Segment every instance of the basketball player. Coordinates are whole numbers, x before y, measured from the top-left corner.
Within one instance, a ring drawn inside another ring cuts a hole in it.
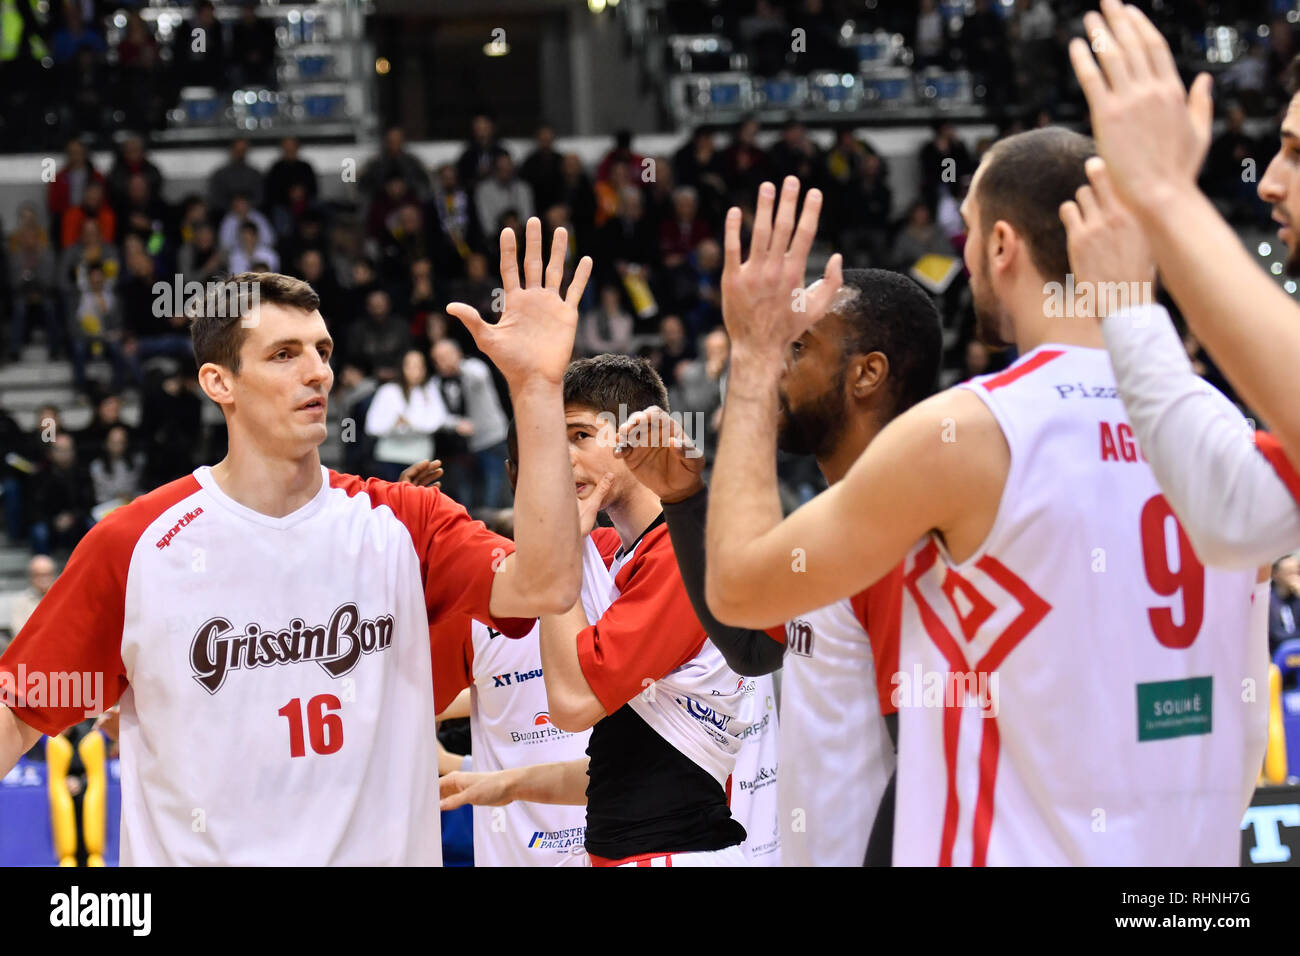
[[[543,280],[540,221],[529,220],[522,285],[511,231],[501,235],[504,311],[494,326],[463,305],[451,306],[506,377],[519,404],[519,442],[528,465],[519,486],[516,546],[493,534],[438,491],[335,474],[321,467],[317,448],[325,436],[331,341],[311,287],[286,276],[243,274],[214,290],[214,296],[257,283],[258,298],[231,310],[207,307],[192,328],[201,386],[222,408],[230,435],[226,459],[147,494],[97,524],[73,553],[67,568],[0,662],[9,706],[0,708],[0,770],[7,771],[42,733],[52,734],[121,698],[123,777],[122,859],[127,864],[439,864],[433,696],[429,686],[428,620],[470,613],[521,636],[537,613],[569,607],[579,589],[581,555],[563,435],[555,423],[563,411],[561,386],[590,259],[580,265],[565,300],[560,294],[565,244],[560,230]],[[69,671],[102,680],[105,689],[92,700],[50,699],[45,683]]]
[[[1243,703],[1242,683],[1265,658],[1264,635],[1248,633],[1253,574],[1204,570],[1133,444],[1098,327],[1049,310],[1049,282],[1065,282],[1069,267],[1058,209],[1082,184],[1091,142],[1063,129],[1043,129],[1002,140],[985,156],[962,208],[969,234],[964,254],[983,338],[1018,345],[1022,357],[1006,371],[977,379],[920,403],[888,424],[837,484],[782,521],[775,476],[777,389],[788,346],[823,312],[842,282],[839,259],[832,256],[824,280],[799,294],[822,197],[811,189],[795,229],[799,182],[787,178],[775,217],[775,187],[761,186],[749,258],[741,264],[739,209],[727,213],[723,315],[733,339],[732,367],[708,514],[706,586],[710,608],[721,621],[753,627],[770,626],[864,589],[904,561],[904,593],[897,692],[900,741],[894,845],[895,864],[1231,864],[1238,858],[1244,770],[1263,754],[1246,754],[1247,725],[1264,717],[1262,706]]]
[[[1187,95],[1165,40],[1138,9],[1108,1],[1102,5],[1105,19],[1092,12],[1085,18],[1098,58],[1082,40],[1071,45],[1071,59],[1089,103],[1103,158],[1090,163],[1089,203],[1069,204],[1061,210],[1075,245],[1090,247],[1089,261],[1105,267],[1093,279],[1103,282],[1131,262],[1154,256],[1160,273],[1190,327],[1249,405],[1261,412],[1277,436],[1255,430],[1235,408],[1204,391],[1167,314],[1155,305],[1099,315],[1122,395],[1135,432],[1157,478],[1202,560],[1224,567],[1253,567],[1300,546],[1300,478],[1292,464],[1300,460],[1300,395],[1293,366],[1300,355],[1300,309],[1256,264],[1195,182],[1210,142],[1212,115],[1208,76],[1199,77]],[[1291,103],[1282,125],[1282,145],[1258,185],[1259,198],[1273,205],[1292,275],[1300,273],[1300,134],[1299,59],[1289,71]],[[1139,258],[1117,259],[1120,247]],[[1141,231],[1125,226],[1132,217]]]
[[[602,556],[600,567],[584,566],[584,590],[591,592],[564,614],[541,617],[540,650],[550,721],[557,727],[574,733],[591,728],[585,774],[582,761],[558,762],[478,777],[453,774],[443,780],[444,807],[506,803],[516,799],[587,805],[586,849],[594,866],[744,866],[744,829],[729,813],[727,789],[744,733],[752,723],[754,686],[728,668],[696,618],[676,565],[658,498],[615,456],[618,422],[632,409],[667,406],[667,390],[648,362],[619,355],[603,355],[573,362],[564,377],[565,418],[583,531],[593,527],[598,509],[605,511],[615,527],[594,529],[591,536]]]
[[[619,431],[629,469],[661,498],[677,560],[697,614],[730,666],[741,674],[764,674],[782,668],[779,804],[784,833],[783,852],[786,865],[890,865],[898,710],[891,699],[898,652],[897,632],[902,576],[900,567],[860,593],[799,616],[770,632],[723,626],[709,612],[704,599],[704,530],[709,495],[701,476],[703,457],[691,455],[674,422],[657,408],[633,416]],[[815,455],[828,484],[837,483],[886,423],[933,392],[942,353],[940,318],[932,301],[908,277],[881,270],[849,270],[828,312],[794,342],[778,385],[777,445],[789,453]],[[669,439],[635,446],[637,432]]]

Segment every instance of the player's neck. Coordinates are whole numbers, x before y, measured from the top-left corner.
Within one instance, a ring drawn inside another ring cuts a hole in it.
[[[1072,287],[1057,289],[1058,283],[1044,283],[1036,273],[1016,298],[1012,313],[1015,326],[1015,342],[1021,355],[1047,343],[1104,349],[1105,345],[1099,321],[1078,313],[1080,308],[1088,308]]]
[[[306,504],[319,492],[322,481],[318,449],[313,448],[309,454],[299,459],[268,456],[232,445],[226,457],[211,469],[212,476],[223,493],[243,506],[270,517],[285,517]]]
[[[829,486],[840,481],[878,433],[881,427],[873,414],[857,414],[848,416],[845,430],[833,450],[826,457],[818,457],[817,464]]]
[[[631,546],[658,516],[662,510],[662,504],[656,495],[646,487],[637,483],[635,487],[625,496],[605,509],[620,537],[622,547],[627,548]]]

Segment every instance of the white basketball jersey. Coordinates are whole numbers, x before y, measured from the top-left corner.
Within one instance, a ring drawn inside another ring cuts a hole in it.
[[[895,765],[894,749],[881,712],[871,645],[858,613],[847,598],[787,622],[781,698],[781,773],[778,785],[780,816],[784,834],[783,863],[789,866],[862,866],[875,815]]]
[[[1251,723],[1265,715],[1243,692],[1267,635],[1250,631],[1253,573],[1204,569],[1136,447],[1105,350],[1052,345],[1036,348],[1005,371],[966,384],[993,411],[1010,449],[1010,467],[993,528],[975,555],[956,565],[933,535],[919,543],[906,559],[899,678],[900,743],[894,859],[899,865],[1235,865],[1239,856],[1243,774]]]
[[[747,838],[741,848],[750,866],[782,866],[782,842],[778,807],[779,731],[774,678],[769,674],[755,677],[751,681],[754,706],[754,722],[744,731],[732,778],[730,805],[732,815],[746,830]]]

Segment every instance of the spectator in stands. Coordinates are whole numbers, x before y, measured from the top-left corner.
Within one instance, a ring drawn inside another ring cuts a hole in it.
[[[446,335],[445,324],[446,318],[440,310],[435,294],[435,282],[432,262],[427,257],[411,261],[408,274],[409,291],[405,313],[411,317],[411,331],[418,340],[415,345],[422,355],[427,355],[432,342]],[[429,323],[435,320],[442,326],[438,336],[428,337]]]
[[[318,178],[314,167],[300,156],[300,140],[294,136],[287,136],[281,142],[281,154],[266,172],[264,198],[267,214],[273,216],[276,209],[291,205],[290,191],[295,185],[302,186],[307,202],[312,204],[318,197]]]
[[[554,148],[555,134],[554,128],[548,124],[542,124],[537,129],[534,150],[526,157],[519,170],[519,177],[530,186],[536,208],[542,212],[563,201],[563,177],[562,170],[563,158]]]
[[[483,238],[471,197],[459,180],[456,166],[445,164],[438,168],[431,204],[434,214],[429,221],[437,223],[441,230],[445,254],[440,261],[444,271],[452,275],[462,274],[471,255],[475,250],[484,248]]]
[[[248,162],[249,139],[241,137],[230,143],[228,161],[213,171],[208,182],[208,204],[216,215],[223,215],[229,210],[236,195],[245,195],[253,207],[261,206],[263,199],[263,174]]]
[[[274,89],[277,85],[276,70],[277,42],[273,20],[257,16],[257,0],[244,0],[239,18],[231,27],[231,47],[234,84],[237,88],[249,89],[266,88]]]
[[[736,127],[731,144],[718,156],[721,173],[728,189],[728,196],[735,202],[752,201],[761,183],[770,178],[771,174],[766,154],[757,144],[757,137],[761,127],[754,117],[747,117]]]
[[[79,50],[86,49],[91,51],[101,59],[107,53],[107,45],[103,36],[97,29],[93,19],[87,23],[82,4],[77,0],[64,0],[62,24],[53,34],[51,53],[53,60],[56,64],[67,64],[74,60]]]
[[[600,290],[598,307],[583,314],[579,322],[577,333],[577,347],[583,356],[592,356],[607,353],[629,354],[634,331],[634,319],[623,309],[621,291],[617,285],[603,285]]]
[[[947,32],[944,17],[935,0],[920,0],[919,10],[916,19],[914,35],[911,39],[915,66],[918,70],[945,66],[947,62]]]
[[[490,272],[488,257],[477,252],[470,255],[466,263],[466,272],[464,278],[451,281],[448,291],[448,301],[459,301],[470,305],[477,309],[481,315],[488,316],[499,310],[498,286]],[[449,334],[458,341],[466,351],[474,354],[478,351],[462,322],[453,319],[449,324]]]
[[[24,432],[14,418],[0,406],[0,500],[5,516],[7,536],[11,545],[22,541],[26,534],[24,507],[28,494],[28,481],[37,467],[35,459],[39,459],[38,450],[32,447],[32,436]]]
[[[432,355],[437,378],[437,387],[451,416],[461,416],[469,419],[472,429],[467,436],[468,451],[475,463],[479,481],[476,494],[472,490],[466,500],[457,499],[468,508],[481,507],[500,507],[504,483],[504,461],[507,456],[506,439],[508,420],[501,406],[489,367],[482,359],[464,356],[460,347],[453,339],[444,339],[435,343]]]
[[[66,552],[74,548],[91,524],[92,488],[88,473],[79,461],[75,444],[71,436],[59,433],[50,445],[49,462],[34,484],[31,520],[32,550],[38,554],[52,554],[54,550]]]
[[[121,149],[107,177],[109,202],[115,207],[124,204],[127,195],[130,176],[143,173],[148,183],[150,199],[162,196],[163,177],[161,171],[146,157],[144,139],[137,134],[130,134],[123,142]]]
[[[138,128],[149,128],[154,126],[161,112],[159,108],[159,52],[158,43],[150,27],[137,10],[129,10],[127,14],[126,28],[117,49],[119,76],[117,102],[127,125]]]
[[[60,411],[55,405],[47,403],[37,408],[33,430],[28,435],[26,444],[31,452],[32,464],[39,467],[44,465],[48,460],[48,454],[55,436],[63,433],[64,429]]]
[[[404,297],[409,291],[409,280],[411,267],[414,262],[428,259],[432,253],[432,246],[424,222],[424,216],[421,206],[411,203],[400,208],[392,215],[381,245],[381,275],[393,288],[402,290]]]
[[[642,191],[634,186],[627,186],[622,190],[619,215],[600,228],[597,233],[597,246],[606,261],[596,260],[596,268],[604,273],[603,283],[613,282],[612,273],[623,276],[632,268],[647,274],[658,257],[658,237],[644,215]]]
[[[196,465],[196,452],[201,433],[201,400],[197,393],[197,380],[181,373],[179,363],[171,368],[146,374],[142,397],[140,441],[146,455],[146,468],[143,487],[153,488],[172,480],[190,474]]]
[[[987,87],[986,102],[995,114],[1005,107],[1012,97],[1012,64],[1006,24],[1000,14],[993,10],[991,0],[975,0],[975,11],[964,18],[961,33],[961,41],[966,61],[972,73],[983,79]]]
[[[216,15],[212,0],[199,0],[195,7],[194,19],[183,22],[174,34],[172,50],[178,82],[182,86],[211,87],[219,92],[229,88],[224,30]]]
[[[658,280],[662,294],[674,305],[691,297],[696,278],[689,259],[701,242],[712,237],[713,232],[699,211],[697,194],[693,187],[678,187],[673,192],[673,207],[670,214],[661,222],[659,229],[659,262],[663,271]]]
[[[279,256],[273,247],[262,242],[258,225],[250,220],[239,224],[237,245],[229,253],[229,260],[232,273],[236,274],[247,271],[252,271],[256,263],[262,263],[268,271],[279,271]]]
[[[742,19],[739,25],[739,34],[743,47],[750,57],[751,69],[760,76],[772,76],[787,66],[786,54],[790,52],[792,47],[790,29],[782,9],[772,0],[757,0],[754,13]]]
[[[509,211],[513,211],[523,222],[535,214],[532,191],[528,184],[516,176],[513,161],[509,155],[503,153],[496,157],[493,164],[492,175],[479,182],[475,189],[474,200],[480,226],[485,234],[495,240],[499,235],[501,218]]]
[[[86,286],[87,267],[92,264],[100,264],[110,285],[120,275],[120,265],[113,247],[101,241],[97,223],[93,220],[87,220],[82,224],[80,241],[66,248],[60,258],[56,276],[66,315],[72,315],[80,303],[81,295]]]
[[[665,384],[671,388],[678,384],[679,369],[687,362],[696,359],[697,353],[694,344],[688,335],[682,319],[676,315],[667,315],[662,318],[659,325],[660,346],[655,362],[656,370]]]
[[[172,216],[170,208],[161,196],[151,196],[146,177],[138,173],[129,177],[125,202],[116,211],[119,242],[128,236],[138,236],[145,244],[150,253],[156,255],[162,253],[168,231],[168,224]]]
[[[103,448],[109,434],[115,428],[123,428],[129,446],[135,448],[139,441],[139,435],[122,419],[123,401],[120,393],[110,391],[101,395],[96,402],[93,417],[89,425],[75,433],[74,437],[78,447],[88,455],[96,454]]]
[[[217,241],[216,232],[208,222],[200,222],[193,229],[192,239],[184,243],[177,254],[177,268],[184,277],[186,282],[195,282],[206,283],[219,274],[228,271],[228,254]]]
[[[130,376],[128,361],[123,348],[124,334],[120,307],[113,289],[108,285],[103,264],[96,262],[86,265],[85,287],[73,317],[71,343],[75,386],[85,392],[87,384],[85,365],[87,358],[106,354],[112,366],[112,389],[120,390]]]
[[[256,229],[258,246],[271,248],[275,246],[276,236],[269,222],[261,212],[253,207],[248,195],[240,193],[233,196],[229,212],[222,218],[218,234],[218,240],[223,249],[233,253],[240,240],[240,230],[244,224],[251,223]]]
[[[878,154],[872,151],[865,154],[855,187],[844,192],[842,196],[842,204],[832,220],[839,228],[837,245],[846,262],[859,267],[884,267],[888,258],[888,242],[891,229],[893,193],[888,180],[888,168]]]
[[[446,425],[448,415],[439,390],[428,386],[428,368],[424,354],[411,349],[402,357],[400,379],[379,386],[369,406],[365,421],[365,431],[376,439],[374,454],[377,477],[396,482],[405,468],[416,462],[433,457],[435,449],[433,434]]]
[[[906,274],[918,259],[928,254],[955,255],[953,245],[934,221],[930,208],[924,200],[917,200],[910,206],[904,227],[895,238],[893,268]]]
[[[195,229],[199,224],[211,222],[206,201],[198,195],[192,193],[185,196],[179,204],[180,211],[175,224],[175,238],[178,245],[192,241]]]
[[[185,363],[192,359],[192,343],[188,328],[188,318],[184,309],[177,311],[170,304],[170,286],[162,299],[153,292],[158,281],[154,259],[138,246],[126,252],[126,276],[118,288],[128,337],[126,351],[132,365],[134,378],[139,382],[143,364],[159,355],[168,355]],[[96,448],[103,443],[100,435],[92,446]]]
[[[1226,217],[1231,221],[1241,223],[1266,222],[1269,214],[1268,207],[1260,202],[1256,190],[1259,169],[1267,165],[1268,157],[1260,143],[1244,131],[1246,113],[1240,104],[1235,102],[1228,105],[1226,127],[1212,142],[1202,174],[1201,182],[1205,192],[1218,202]]]
[[[575,229],[575,236],[579,249],[589,249],[595,226],[596,202],[592,183],[578,156],[574,154],[565,154],[561,167],[562,181],[561,200],[568,210]]]
[[[382,383],[396,381],[403,354],[410,348],[410,336],[406,319],[392,314],[390,294],[380,288],[374,288],[366,297],[366,318],[353,326],[346,353],[349,360]]]
[[[796,68],[803,72],[819,70],[833,70],[839,72],[851,72],[857,69],[857,61],[853,53],[840,46],[838,34],[844,18],[837,18],[827,9],[823,0],[803,0],[791,20],[792,26],[803,31],[803,52],[796,55],[795,62]]]
[[[1283,642],[1300,636],[1300,560],[1294,555],[1286,555],[1274,563],[1272,571],[1272,584],[1269,613],[1269,633],[1270,655]]]
[[[320,310],[327,323],[332,336],[337,340],[341,340],[348,323],[352,317],[345,314],[341,287],[329,266],[321,249],[307,248],[300,253],[294,275],[309,283],[320,299]]]
[[[369,206],[366,222],[366,234],[369,239],[379,241],[383,239],[388,228],[390,218],[399,208],[417,201],[407,181],[399,170],[391,169],[381,191],[374,197]]]
[[[719,220],[723,213],[727,188],[723,177],[721,161],[716,150],[713,134],[702,128],[697,128],[686,143],[674,154],[673,165],[675,178],[679,185],[693,186],[699,194],[701,207],[707,217],[714,221]]]
[[[421,161],[416,156],[405,149],[404,131],[399,126],[392,126],[385,131],[380,153],[366,164],[359,177],[359,186],[366,195],[375,196],[394,174],[400,175],[406,182],[408,193],[422,201],[429,195],[430,183],[427,171]]]
[[[82,233],[83,223],[89,220],[97,224],[100,237],[106,242],[113,243],[116,238],[117,216],[107,201],[103,184],[97,181],[91,180],[84,189],[81,203],[68,209],[62,218],[61,235],[61,248],[65,249],[74,244]]]
[[[689,334],[693,337],[722,323],[721,298],[722,246],[714,239],[704,239],[697,247],[689,261],[691,271],[692,287],[678,304],[687,323]]]
[[[103,186],[107,185],[104,176],[94,168],[85,145],[79,138],[73,137],[67,142],[65,163],[47,189],[47,204],[50,217],[50,226],[55,236],[62,239],[62,219],[70,208],[82,206],[86,186],[93,181]]]
[[[703,338],[704,355],[700,358],[686,362],[680,366],[677,384],[677,396],[673,403],[675,409],[703,415],[704,434],[691,434],[698,446],[711,458],[716,451],[729,358],[729,337],[723,328],[716,328]]]
[[[120,506],[128,503],[141,493],[145,459],[141,453],[131,451],[126,429],[119,425],[109,430],[100,452],[91,462],[89,468],[96,508],[103,509],[109,505]]]
[[[952,186],[965,175],[974,175],[975,164],[966,145],[958,136],[952,122],[942,121],[936,124],[934,139],[922,147],[919,159],[919,170],[922,196],[932,209],[937,208],[939,195],[943,191],[951,192]]]
[[[612,179],[614,166],[622,166],[626,174],[626,183],[641,186],[648,180],[642,177],[647,168],[643,157],[632,149],[632,134],[629,130],[623,129],[615,132],[613,147],[603,156],[597,167],[596,178],[597,183],[606,182]]]
[[[471,119],[471,134],[464,150],[458,159],[456,165],[458,180],[465,189],[470,190],[481,180],[487,177],[493,170],[497,157],[507,152],[496,136],[494,120],[487,112],[479,112]]]
[[[49,590],[57,576],[57,565],[47,554],[37,553],[29,560],[27,569],[28,587],[14,597],[11,603],[9,628],[12,635],[16,636],[23,628],[38,604]]]
[[[48,233],[41,224],[34,203],[26,202],[20,207],[18,222],[8,241],[7,259],[13,308],[11,331],[8,342],[8,359],[13,361],[18,359],[22,348],[26,343],[27,323],[31,311],[38,310],[42,316],[48,354],[52,360],[58,357],[63,347],[62,312],[55,280],[55,260]]]
[[[788,175],[799,177],[802,189],[820,187],[824,165],[821,151],[807,134],[806,128],[802,122],[792,118],[783,125],[781,139],[768,150],[768,157],[774,182],[781,182]]]
[[[291,187],[291,198],[289,207],[278,207],[271,219],[272,228],[281,239],[277,249],[283,263],[296,263],[301,257],[302,253],[310,249],[318,251],[325,255],[328,251],[328,240],[325,234],[325,220],[323,211],[315,207],[307,200],[305,187],[297,183]]]

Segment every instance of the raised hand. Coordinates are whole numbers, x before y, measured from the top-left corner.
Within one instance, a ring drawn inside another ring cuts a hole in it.
[[[437,459],[431,460],[426,459],[408,466],[399,476],[399,482],[411,483],[420,486],[439,486],[440,480],[444,473],[441,461]]]
[[[606,472],[598,482],[590,494],[584,499],[578,499],[579,523],[580,536],[584,538],[591,533],[596,524],[599,512],[612,486],[613,480],[613,473]]]
[[[1213,115],[1210,76],[1202,73],[1187,93],[1167,42],[1143,12],[1118,0],[1101,0],[1101,14],[1090,12],[1083,18],[1089,41],[1074,39],[1069,50],[1073,67],[1089,104],[1093,131],[1119,197],[1134,210],[1157,209],[1174,194],[1194,186],[1209,147]]]
[[[629,416],[620,428],[615,456],[623,459],[638,481],[654,492],[663,502],[675,503],[692,496],[704,487],[702,476],[705,462],[703,454],[694,445],[675,419],[662,409],[654,406]]]
[[[1075,200],[1061,204],[1060,216],[1067,232],[1069,261],[1077,289],[1091,291],[1092,318],[1103,319],[1111,312],[1127,306],[1149,304],[1153,299],[1156,268],[1150,245],[1140,224],[1119,198],[1104,160],[1094,157],[1088,161],[1086,169],[1090,184],[1079,189]]]
[[[774,220],[775,186],[766,182],[760,186],[748,259],[741,264],[741,210],[733,206],[728,212],[725,225],[725,260],[721,284],[724,322],[731,339],[733,352],[742,355],[753,352],[783,355],[787,346],[824,314],[842,283],[842,256],[832,255],[822,281],[804,289],[808,256],[814,239],[823,197],[818,189],[808,190],[797,228],[794,221],[801,185],[796,177],[786,177]]]
[[[565,296],[560,296],[568,238],[563,226],[555,230],[550,260],[543,271],[541,221],[534,216],[527,221],[523,285],[519,274],[514,230],[503,229],[500,239],[500,266],[504,295],[502,314],[495,324],[486,323],[474,307],[458,302],[449,304],[446,311],[464,322],[480,349],[491,359],[513,388],[538,379],[558,385],[571,358],[578,316],[577,307],[593,267],[590,257],[581,258]]]

